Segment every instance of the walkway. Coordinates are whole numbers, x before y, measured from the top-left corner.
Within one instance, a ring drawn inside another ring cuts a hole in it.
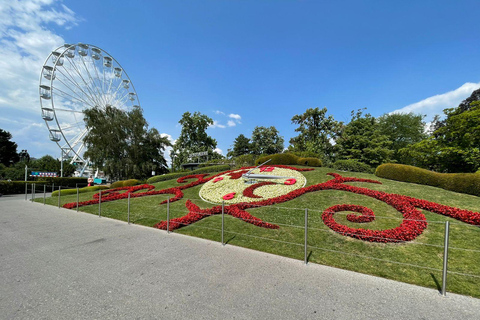
[[[92,215],[24,201],[24,196],[2,196],[0,200],[0,319],[56,319],[77,318],[116,319],[120,318],[159,319],[404,319],[479,319],[480,300],[449,293],[445,299],[435,290],[314,264],[304,266],[303,262],[229,245],[224,247],[218,243],[126,223]]]

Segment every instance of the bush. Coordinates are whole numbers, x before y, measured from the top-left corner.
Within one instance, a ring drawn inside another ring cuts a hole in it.
[[[37,183],[53,184],[56,186],[69,187],[77,187],[77,185],[88,185],[87,178],[71,177],[41,177],[41,180],[37,181],[34,182]]]
[[[11,194],[20,194],[25,193],[25,182],[23,181],[9,181],[3,180],[1,181],[0,182],[0,194],[6,194],[4,195]],[[30,186],[33,182],[29,181],[27,182],[28,188],[28,192],[30,192]]]
[[[122,180],[114,182],[110,185],[110,188],[116,188],[130,186],[134,186],[140,183],[140,181],[136,179],[130,179],[128,180]]]
[[[238,156],[234,158],[233,157],[234,164],[235,162],[235,167],[239,168],[241,167],[254,166],[257,158],[258,157],[252,154],[246,154],[244,155]]]
[[[215,165],[217,166],[213,166],[201,168],[191,171],[178,172],[155,176],[148,179],[147,178],[147,183],[151,184],[154,183],[175,179],[186,176],[190,175],[215,172],[220,172],[230,170],[230,166],[228,165]]]
[[[270,159],[267,165],[306,165],[311,166],[318,167],[322,166],[322,162],[320,159],[313,157],[307,157],[303,158],[299,157],[292,153],[281,153],[279,154],[275,154],[261,157],[256,160],[255,165],[258,165]]]
[[[373,173],[374,169],[368,165],[364,163],[351,159],[347,159],[349,160],[338,160],[331,166],[335,169],[345,171],[358,172]]]
[[[297,164],[300,165],[316,167],[320,167],[322,166],[322,162],[320,159],[313,157],[308,157],[302,158],[303,157],[299,158],[298,157]]]
[[[407,165],[386,163],[378,166],[374,174],[379,177],[394,180],[432,186],[437,187],[456,192],[480,196],[480,175],[476,173],[439,173],[416,167]]]
[[[79,188],[79,193],[91,192],[101,190],[109,189],[112,188],[107,186],[101,185],[97,185],[99,186],[94,186]],[[66,195],[70,195],[78,193],[76,188],[74,189],[67,189],[61,190],[61,194],[62,196]],[[57,190],[53,192],[52,193],[51,197],[57,197],[59,193],[59,191]]]

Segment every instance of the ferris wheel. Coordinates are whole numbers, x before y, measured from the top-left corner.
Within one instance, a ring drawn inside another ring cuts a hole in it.
[[[39,89],[41,112],[42,117],[49,131],[50,140],[56,142],[61,151],[62,161],[67,158],[70,163],[77,165],[81,176],[89,164],[83,155],[85,150],[84,139],[88,132],[84,122],[84,110],[97,107],[103,110],[109,105],[124,111],[130,111],[135,107],[140,107],[139,100],[132,82],[123,68],[110,54],[98,47],[87,44],[79,43],[74,45],[66,44],[52,51],[45,61],[40,74]]]

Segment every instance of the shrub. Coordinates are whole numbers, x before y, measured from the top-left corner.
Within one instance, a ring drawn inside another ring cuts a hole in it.
[[[102,185],[97,185],[99,186],[94,186],[79,188],[79,193],[91,192],[95,191],[108,189],[112,188],[110,185],[110,187]],[[61,194],[62,196],[66,195],[70,195],[78,193],[76,188],[74,189],[65,189],[61,190]],[[51,193],[53,194],[50,196],[55,197],[57,197],[59,193],[58,189]]]
[[[270,165],[305,165],[318,167],[322,165],[322,163],[320,159],[312,157],[301,158],[292,153],[279,153],[281,154],[276,154],[265,156],[259,158],[255,161],[255,165],[258,165],[265,162],[265,161],[270,160],[268,163]]]
[[[374,174],[379,177],[394,180],[432,186],[437,187],[456,192],[480,196],[480,175],[476,173],[439,173],[416,167],[407,165],[386,163],[378,166]]]
[[[300,165],[316,167],[320,167],[322,166],[322,162],[320,159],[313,157],[308,157],[302,158],[303,157],[299,158],[298,157],[297,164]]]
[[[228,165],[215,165],[217,166],[213,166],[201,168],[191,171],[178,172],[155,176],[148,179],[147,178],[147,183],[151,184],[154,183],[175,179],[189,175],[196,174],[209,173],[214,172],[218,172],[230,170],[230,166]]]
[[[242,167],[250,166],[254,166],[257,158],[258,157],[252,154],[246,154],[244,155],[238,156],[233,159],[234,163],[235,161],[235,166],[239,168]]]
[[[77,185],[88,185],[87,178],[71,177],[41,177],[41,180],[37,181],[34,182],[37,183],[53,184],[56,186],[62,185],[60,186],[64,187],[77,187]]]
[[[349,160],[337,160],[332,166],[334,169],[346,171],[359,172],[373,173],[374,169],[368,165],[364,163],[351,159],[347,159]]]

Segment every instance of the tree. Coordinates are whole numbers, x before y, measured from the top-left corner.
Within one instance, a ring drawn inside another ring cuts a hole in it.
[[[337,142],[339,158],[348,159],[352,159],[374,166],[390,161],[393,152],[390,148],[392,143],[387,136],[381,134],[378,123],[374,117],[367,113],[363,115],[361,110],[357,110],[357,112],[351,111],[352,118],[350,122],[343,127]]]
[[[293,124],[297,124],[299,126],[295,130],[295,132],[299,132],[299,135],[290,139],[291,151],[299,152],[303,152],[307,151],[316,154],[320,154],[327,159],[332,158],[334,153],[334,148],[332,143],[337,137],[342,124],[343,123],[335,121],[332,115],[326,116],[327,110],[326,108],[320,109],[318,107],[313,109],[307,109],[305,113],[293,116],[291,120]]]
[[[480,166],[480,101],[475,101],[470,104],[469,109],[459,112],[460,106],[454,109],[452,108],[444,110],[446,118],[443,126],[433,132],[432,136],[425,140],[400,150],[405,159],[409,159],[409,164],[441,172],[475,172]]]
[[[84,118],[86,127],[89,131],[84,139],[87,149],[85,155],[92,163],[114,179],[133,178],[138,178],[142,179],[150,176],[152,170],[159,173],[167,171],[166,164],[163,153],[166,147],[171,145],[166,137],[161,137],[156,129],[148,129],[148,124],[144,118],[140,107],[135,107],[131,112],[126,112],[108,105],[104,110],[97,107],[84,111]]]
[[[31,161],[29,166],[35,171],[50,172],[57,172],[60,177],[61,165],[61,160],[56,159],[49,155],[46,155],[38,159]],[[66,177],[71,176],[75,172],[76,168],[75,166],[69,163],[69,161],[64,160],[63,167],[63,176]]]
[[[11,141],[12,137],[11,133],[0,128],[0,162],[7,167],[19,161],[19,156],[17,153],[17,144]]]
[[[279,153],[283,152],[284,146],[284,139],[279,135],[279,131],[273,126],[267,127],[269,128],[256,126],[252,132],[251,145],[252,153],[258,155],[266,154],[264,155]]]
[[[399,152],[399,150],[413,144],[421,141],[427,138],[425,131],[425,124],[423,121],[424,116],[411,113],[405,114],[399,114],[396,113],[392,114],[386,114],[378,118],[378,126],[380,134],[388,137],[388,139],[392,142],[390,149],[394,151],[392,158],[401,163],[401,158]]]
[[[213,120],[207,116],[198,112],[194,112],[193,116],[190,112],[185,112],[179,122],[182,126],[181,134],[174,144],[171,154],[174,168],[179,168],[181,164],[188,162],[192,153],[208,151],[208,159],[215,159],[223,157],[213,150],[217,147],[217,141],[208,135],[206,131],[209,126],[213,124]]]
[[[233,150],[229,151],[228,156],[231,157],[237,157],[243,155],[250,154],[251,152],[251,146],[250,139],[246,137],[242,134],[240,134],[234,141]]]

